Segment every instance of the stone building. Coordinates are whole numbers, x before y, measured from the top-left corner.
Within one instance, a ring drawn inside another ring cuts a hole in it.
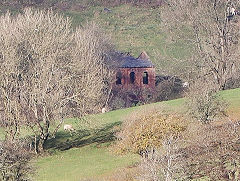
[[[127,54],[122,54],[116,58],[115,63],[115,68],[115,72],[116,80],[113,86],[113,89],[118,90],[124,90],[143,89],[154,90],[155,88],[155,68],[146,52],[142,52],[139,56],[138,58],[134,58],[134,57]]]

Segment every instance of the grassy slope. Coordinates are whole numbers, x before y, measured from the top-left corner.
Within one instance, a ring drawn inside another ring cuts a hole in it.
[[[67,16],[72,18],[73,27],[80,26],[87,22],[92,21],[96,22],[112,39],[118,50],[124,52],[129,52],[136,57],[144,50],[148,53],[151,59],[155,65],[158,73],[167,74],[166,70],[170,69],[179,68],[185,62],[179,62],[177,66],[175,65],[177,61],[174,59],[182,59],[186,57],[190,54],[190,45],[179,40],[173,41],[165,30],[164,25],[161,21],[161,12],[160,8],[144,8],[136,7],[129,5],[125,5],[110,7],[111,12],[104,11],[104,6],[97,6],[97,2],[93,7],[87,7],[83,9],[76,11],[69,9],[65,11],[58,10],[60,12]],[[21,7],[7,6],[5,7],[0,7],[0,14],[6,12],[7,9],[9,9],[14,13],[19,12]],[[83,4],[85,2],[80,2]],[[173,70],[170,72],[174,72]]]
[[[221,93],[222,97],[228,101],[229,102],[229,106],[231,107],[228,107],[232,110],[235,110],[239,112],[240,110],[239,111],[240,107],[240,89],[238,88],[239,89],[235,89],[223,91]]]
[[[118,168],[125,167],[136,162],[138,157],[135,155],[127,155],[120,157],[112,154],[108,152],[106,148],[99,148],[95,145],[90,146],[86,146],[81,148],[74,148],[67,151],[56,154],[53,156],[46,157],[39,160],[37,164],[40,167],[39,172],[38,180],[44,181],[48,180],[55,181],[75,181],[85,178],[92,178],[96,177],[100,175],[108,174],[108,173],[113,171]]]
[[[127,117],[142,110],[163,109],[177,112],[185,111],[184,99],[177,99],[169,101],[151,104],[142,106],[125,109],[114,111],[104,114],[100,114],[90,117],[91,121],[80,127],[81,123],[73,119],[66,120],[70,123],[79,128],[78,132],[72,136],[63,132],[63,130],[59,131],[56,139],[50,140],[48,147],[51,152],[55,152],[52,156],[42,157],[37,160],[37,165],[40,169],[36,180],[65,180],[72,181],[87,178],[100,178],[107,174],[111,174],[115,170],[132,164],[138,159],[136,155],[127,155],[122,157],[114,155],[108,150],[107,146],[112,141],[113,133],[112,129]],[[240,115],[240,89],[234,89],[221,92],[222,97],[229,102],[229,111],[231,114]],[[92,130],[85,131],[91,126]]]
[[[170,40],[166,33],[160,17],[161,11],[159,8],[154,9],[146,8],[141,8],[133,7],[129,5],[123,5],[119,6],[110,8],[112,12],[105,12],[101,6],[89,8],[81,12],[71,11],[65,12],[65,14],[73,18],[73,22],[74,26],[80,25],[84,22],[89,21],[93,21],[99,24],[107,34],[111,35],[112,39],[118,50],[125,52],[131,52],[135,56],[137,56],[144,50],[149,54],[151,59],[156,66],[157,70],[162,73],[166,69],[163,67],[169,67],[173,66],[177,62],[173,59],[181,59],[186,57],[190,52],[190,46],[183,42],[179,41],[174,41]]]
[[[66,180],[71,181],[87,178],[94,178],[100,175],[108,174],[112,172],[116,169],[126,167],[134,163],[138,160],[138,156],[134,155],[118,156],[111,153],[107,147],[113,138],[113,133],[112,128],[120,124],[119,122],[123,121],[127,115],[137,108],[129,108],[131,109],[120,110],[88,117],[87,121],[83,120],[70,119],[65,122],[72,124],[76,128],[78,128],[77,132],[71,136],[69,133],[64,133],[62,129],[57,133],[56,139],[50,140],[47,146],[53,154],[50,156],[39,158],[36,165],[39,169],[38,171],[37,180],[45,181],[46,180],[62,180],[62,181]],[[69,148],[74,147],[76,148],[69,149]]]

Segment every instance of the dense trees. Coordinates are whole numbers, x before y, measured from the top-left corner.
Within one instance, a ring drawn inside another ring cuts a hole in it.
[[[164,8],[164,12],[162,13],[162,17],[165,22],[166,26],[180,38],[193,45],[193,52],[190,56],[192,59],[192,63],[195,62],[195,71],[197,76],[203,76],[213,80],[218,87],[219,90],[225,89],[227,82],[233,79],[235,75],[239,70],[239,47],[238,43],[240,35],[239,32],[239,27],[237,11],[234,15],[228,10],[232,8],[237,9],[239,6],[239,1],[225,0],[224,1],[218,0],[212,0],[210,1],[206,0],[202,1],[192,0],[185,0],[178,2],[170,0],[167,0],[167,4]]]
[[[0,29],[0,67],[1,71],[0,75],[0,102],[2,107],[1,116],[1,124],[6,128],[7,136],[12,140],[16,137],[20,130],[21,125],[28,126],[33,132],[35,136],[39,140],[36,148],[38,152],[43,149],[45,141],[51,136],[55,134],[63,121],[64,117],[71,115],[82,115],[86,113],[92,113],[100,108],[103,101],[108,80],[110,74],[103,61],[108,57],[108,52],[111,51],[111,45],[108,38],[94,24],[90,24],[83,28],[77,28],[75,32],[71,28],[71,21],[51,11],[45,11],[25,9],[23,13],[16,16],[12,16],[8,13],[0,17],[1,26]]]
[[[175,40],[179,39],[192,45],[192,52],[189,56],[188,68],[184,73],[189,75],[190,86],[189,101],[188,106],[190,115],[205,123],[211,121],[216,116],[225,114],[226,103],[217,96],[218,91],[234,86],[234,82],[240,77],[239,72],[239,67],[240,63],[239,58],[239,40],[240,36],[239,29],[239,19],[238,10],[240,3],[239,1],[226,0],[222,1],[218,0],[203,1],[191,0],[185,0],[178,2],[170,0],[167,0],[165,6],[161,9],[163,10],[162,17],[167,29]]]

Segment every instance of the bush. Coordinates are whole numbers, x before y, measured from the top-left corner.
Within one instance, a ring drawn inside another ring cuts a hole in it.
[[[146,114],[136,114],[141,116],[130,117],[132,119],[127,120],[123,123],[122,130],[116,134],[118,139],[115,149],[119,153],[130,152],[137,153],[141,155],[147,154],[151,150],[156,149],[161,147],[163,140],[170,136],[176,137],[180,136],[182,132],[186,129],[185,123],[181,117],[177,115],[170,115],[166,114],[166,115],[159,113],[154,112],[150,112]]]
[[[151,89],[127,89],[129,90],[119,89],[121,90],[116,90],[112,91],[112,96],[109,102],[109,105],[113,110],[123,108],[135,106],[142,105],[142,104],[154,102],[154,91]]]
[[[212,180],[238,180],[239,177],[240,163],[237,161],[240,160],[239,138],[240,132],[240,126],[237,120],[230,120],[219,121],[213,122],[209,124],[202,124],[199,122],[193,122],[188,126],[188,130],[185,131],[188,133],[188,143],[182,151],[186,155],[185,159],[186,163],[183,168],[186,177],[182,180],[192,180],[193,178],[197,180],[204,176]]]
[[[4,141],[0,143],[0,180],[7,181],[16,181],[14,180],[20,181],[24,181],[31,180],[31,179],[30,175],[33,174],[33,168],[30,164],[31,157],[32,155],[27,145],[26,141],[22,140],[16,140],[12,142],[6,141]]]
[[[178,98],[182,97],[184,90],[183,86],[182,85],[182,80],[177,77],[165,76],[156,76],[156,89],[155,98],[155,102],[160,101],[164,101]]]
[[[116,97],[113,97],[111,101],[109,107],[110,105],[110,108],[114,110],[119,109],[125,108],[125,103],[124,99],[119,96],[114,96]]]

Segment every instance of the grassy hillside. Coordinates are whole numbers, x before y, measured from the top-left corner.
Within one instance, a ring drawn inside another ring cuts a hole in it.
[[[108,147],[114,139],[114,131],[121,123],[123,121],[131,115],[136,114],[140,111],[161,110],[176,112],[184,112],[186,109],[185,103],[186,99],[178,99],[174,100],[162,102],[125,109],[113,111],[107,113],[88,116],[86,119],[67,119],[66,123],[72,124],[77,131],[72,135],[63,131],[63,127],[58,131],[56,138],[49,140],[46,146],[50,154],[38,158],[34,161],[38,172],[35,178],[40,181],[49,180],[70,181],[81,180],[87,178],[101,179],[109,175],[113,174],[119,169],[129,167],[139,160],[138,155],[127,155],[121,156],[113,154]],[[235,118],[239,118],[240,114],[240,88],[238,89],[229,90],[221,92],[221,96],[228,101],[229,105],[228,113]]]
[[[136,57],[144,50],[148,53],[151,59],[156,66],[157,71],[162,74],[169,74],[169,70],[175,69],[181,67],[185,62],[181,62],[176,65],[176,59],[181,59],[185,58],[190,54],[191,46],[188,44],[179,40],[173,41],[165,30],[164,25],[161,20],[161,9],[159,8],[141,7],[133,6],[129,4],[112,6],[107,6],[106,3],[101,2],[99,3],[95,2],[90,3],[89,1],[71,1],[69,1],[69,5],[64,8],[64,3],[59,3],[59,5],[55,7],[58,12],[72,18],[73,27],[81,26],[90,21],[94,21],[111,37],[113,42],[118,50],[124,52],[129,52]],[[6,5],[1,5],[0,10],[0,14],[6,12],[8,9],[15,13],[21,11],[22,6],[8,4]],[[46,5],[37,5],[38,8],[46,7]],[[48,5],[59,1],[56,0],[50,4],[50,0]],[[174,71],[170,71],[171,74]]]
[[[88,117],[88,121],[72,119],[65,121],[72,124],[77,128],[77,132],[71,136],[69,133],[65,133],[62,129],[58,132],[56,138],[49,141],[47,145],[48,149],[52,154],[46,157],[38,158],[36,165],[39,166],[37,180],[64,180],[73,181],[85,178],[101,178],[112,173],[117,169],[129,166],[135,163],[139,158],[135,155],[131,155],[119,156],[115,155],[109,151],[108,146],[114,139],[113,135],[116,127],[124,120],[132,114],[145,110],[164,110],[174,112],[182,112],[186,111],[184,103],[185,99],[178,99],[174,100],[125,109],[113,111],[108,113],[95,115]],[[231,115],[238,116],[240,115],[240,89],[234,89],[221,92],[222,97],[229,102],[229,112]]]
[[[79,148],[74,148],[67,151],[56,154],[55,155],[46,157],[38,160],[37,166],[41,167],[38,171],[39,176],[37,176],[37,180],[42,181],[50,180],[53,181],[75,181],[86,178],[95,178],[106,175],[118,168],[123,168],[133,164],[139,159],[136,155],[127,155],[120,157],[112,154],[105,148],[98,147],[97,145],[92,145]]]
[[[80,25],[87,21],[93,21],[100,25],[100,26],[105,32],[111,36],[114,43],[119,51],[128,52],[137,57],[144,49],[148,53],[151,59],[156,66],[158,73],[164,73],[170,67],[174,68],[176,63],[175,59],[182,59],[187,57],[190,53],[190,45],[181,41],[175,41],[171,40],[169,36],[165,30],[164,25],[161,21],[161,8],[145,8],[135,7],[128,5],[120,5],[122,6],[111,7],[109,12],[104,10],[104,7],[100,6],[92,7],[80,12],[76,11],[72,11],[64,12],[66,15],[73,18],[73,25],[76,26]]]

